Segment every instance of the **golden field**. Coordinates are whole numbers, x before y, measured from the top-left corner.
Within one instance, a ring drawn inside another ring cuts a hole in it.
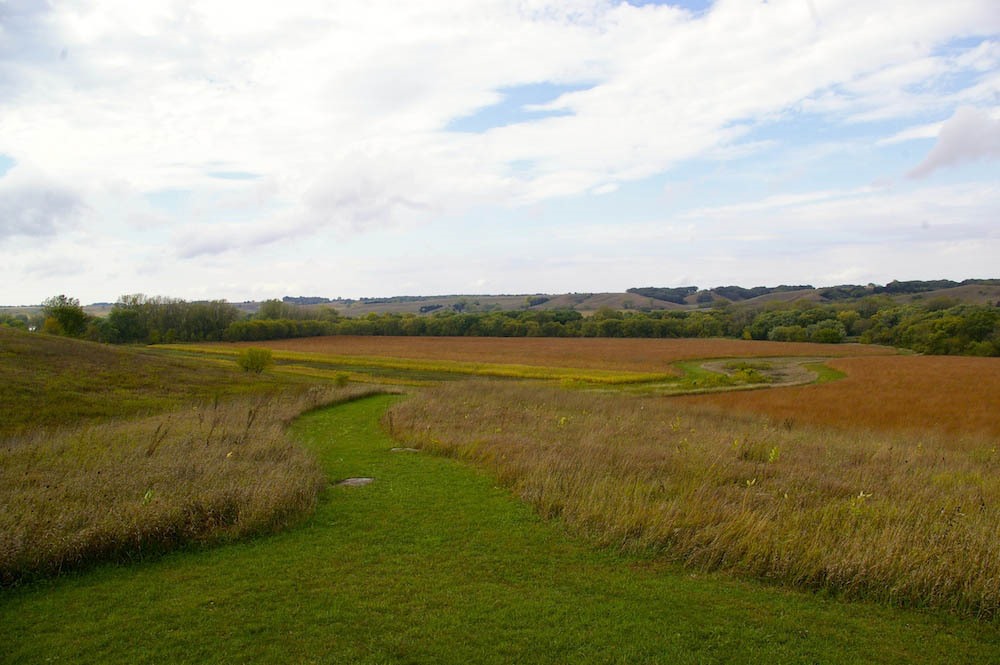
[[[828,365],[845,373],[847,378],[823,384],[744,392],[720,393],[675,397],[681,404],[707,405],[728,412],[735,411],[764,414],[779,422],[804,423],[836,427],[888,431],[937,431],[952,435],[970,434],[1000,437],[1000,359],[950,356],[885,356],[881,357],[845,358],[829,361]]]
[[[720,339],[535,338],[438,337],[329,336],[257,342],[202,345],[208,347],[260,347],[275,350],[323,354],[453,361],[644,372],[671,372],[670,363],[680,360],[732,357],[830,357],[891,355],[896,353],[895,349],[880,346],[852,344],[837,345]]]
[[[370,360],[378,358],[428,361],[441,366],[413,364],[414,369],[445,369],[450,362],[455,370],[465,370],[461,363],[488,364],[492,371],[504,365],[525,369],[531,367],[574,368],[616,372],[679,374],[673,362],[709,358],[828,358],[825,364],[847,375],[843,379],[820,384],[669,397],[682,404],[768,416],[778,422],[893,431],[932,429],[952,435],[967,433],[1000,436],[1000,358],[900,355],[889,347],[853,344],[834,345],[718,339],[672,339],[413,337],[335,336],[250,343],[199,345],[206,349],[232,350],[254,345],[280,352]],[[559,378],[557,374],[512,371],[511,378]],[[597,377],[590,378],[622,381],[641,380],[643,376]]]

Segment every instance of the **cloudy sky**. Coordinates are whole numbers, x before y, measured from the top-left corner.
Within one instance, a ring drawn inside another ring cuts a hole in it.
[[[0,304],[29,304],[62,292],[88,302],[113,301],[125,293],[238,300],[300,295],[356,297],[413,294],[619,291],[636,286],[882,283],[894,279],[1000,277],[1000,5],[994,0],[688,0],[628,3],[618,0],[215,1],[0,0]]]

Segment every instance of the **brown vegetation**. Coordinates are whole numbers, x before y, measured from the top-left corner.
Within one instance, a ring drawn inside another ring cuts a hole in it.
[[[393,434],[405,444],[470,460],[494,472],[500,481],[546,516],[555,517],[599,544],[652,551],[700,570],[723,570],[897,604],[944,607],[966,614],[992,618],[1000,607],[1000,542],[995,536],[1000,517],[1000,455],[992,438],[876,434],[779,426],[760,418],[733,417],[699,411],[670,398],[645,398],[576,392],[520,383],[471,382],[439,385],[395,406],[386,419]],[[848,362],[864,365],[875,358]]]
[[[1000,437],[1000,359],[944,356],[890,356],[880,357],[836,359],[827,364],[846,373],[847,378],[823,384],[748,392],[719,393],[671,398],[686,404],[708,405],[726,412],[738,411],[764,414],[776,421],[790,424],[805,423],[848,428],[900,431],[915,430],[934,430],[949,434],[978,434]]]
[[[679,360],[707,358],[781,356],[813,357],[818,356],[865,356],[895,354],[896,350],[881,346],[849,344],[842,345],[717,339],[628,339],[606,338],[530,338],[331,336],[233,344],[217,346],[258,346],[276,350],[344,355],[396,357],[400,358],[517,364],[521,365],[620,370],[647,372],[670,372],[669,363]]]

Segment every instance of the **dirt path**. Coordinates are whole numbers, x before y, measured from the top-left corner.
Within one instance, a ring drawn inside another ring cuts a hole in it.
[[[819,357],[806,358],[798,357],[791,358],[785,357],[776,358],[726,359],[709,361],[699,364],[703,369],[733,377],[741,368],[735,364],[753,369],[767,378],[768,382],[755,384],[748,384],[749,387],[780,387],[802,385],[814,382],[818,378],[818,374],[805,365],[826,362],[831,358]]]

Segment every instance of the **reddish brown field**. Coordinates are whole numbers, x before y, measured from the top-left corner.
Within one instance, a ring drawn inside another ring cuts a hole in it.
[[[235,346],[262,346],[278,350],[339,355],[374,356],[419,359],[652,372],[670,371],[669,363],[679,360],[731,357],[838,357],[828,364],[848,374],[847,379],[818,385],[673,397],[682,402],[764,414],[780,421],[893,431],[931,429],[951,434],[957,433],[1000,435],[1000,359],[929,356],[901,356],[889,347],[852,344],[834,345],[715,339],[507,338],[336,336],[242,343]]]
[[[887,355],[895,353],[894,349],[879,346],[850,344],[835,345],[718,339],[660,339],[416,337],[329,336],[323,337],[240,343],[235,346],[255,346],[281,350],[339,355],[380,356],[415,359],[518,364],[523,365],[656,372],[669,371],[668,364],[678,360],[729,357],[771,357],[788,356],[811,357]]]
[[[849,375],[845,379],[823,384],[755,391],[707,394],[672,398],[687,403],[710,405],[724,409],[761,413],[780,421],[891,431],[920,430],[936,430],[951,434],[983,434],[1000,437],[1000,358],[949,357],[945,356],[887,356],[862,358],[842,358],[827,363]]]

